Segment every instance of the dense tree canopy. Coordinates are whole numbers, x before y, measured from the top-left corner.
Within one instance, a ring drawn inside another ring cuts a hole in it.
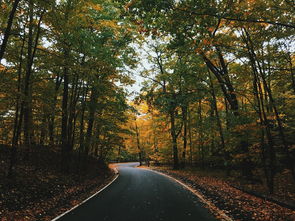
[[[157,112],[159,121],[169,122],[170,144],[172,150],[174,168],[184,165],[187,161],[205,167],[224,167],[229,171],[235,169],[240,170],[242,175],[249,179],[253,179],[253,173],[258,169],[264,172],[269,189],[272,193],[274,176],[286,169],[292,173],[295,179],[294,150],[294,39],[295,28],[294,5],[289,1],[218,1],[185,0],[181,1],[132,1],[127,5],[128,11],[138,26],[138,30],[145,36],[152,37],[148,44],[150,54],[148,58],[153,65],[150,70],[146,70],[141,74],[148,79],[142,90],[141,100],[145,100],[150,108],[150,114]],[[166,159],[169,163],[172,158],[166,155]],[[162,131],[167,134],[167,129]]]
[[[122,130],[122,124],[126,121],[125,112],[129,108],[126,102],[127,93],[121,86],[133,83],[125,70],[127,66],[132,67],[135,61],[133,49],[129,45],[135,34],[131,23],[124,19],[122,14],[124,10],[117,4],[111,1],[90,0],[84,1],[55,1],[47,2],[30,0],[32,1],[17,1],[13,4],[9,1],[1,1],[1,28],[3,39],[0,52],[4,55],[1,66],[1,112],[1,144],[12,144],[11,165],[8,173],[11,174],[16,161],[17,148],[33,148],[37,145],[49,145],[53,148],[59,146],[63,156],[61,161],[63,169],[67,170],[67,163],[73,151],[77,151],[98,157],[102,160],[106,159],[111,149],[122,145],[122,139],[119,134]],[[19,3],[16,10],[15,4]],[[6,35],[8,40],[6,44]]]
[[[294,59],[295,9],[293,1],[261,0],[254,1],[196,0],[113,0],[7,1],[0,1],[0,34],[1,40],[0,63],[0,142],[11,147],[10,167],[6,171],[12,175],[18,150],[46,146],[60,151],[62,158],[60,163],[63,171],[67,171],[73,153],[95,156],[101,160],[134,159],[137,155],[140,161],[152,160],[158,163],[170,163],[176,169],[190,165],[205,167],[225,168],[229,173],[234,169],[250,180],[257,171],[262,172],[272,193],[276,174],[286,172],[295,177],[295,145],[294,141],[295,111],[295,68]],[[131,69],[146,79],[140,93],[131,106],[125,86],[134,83],[134,77],[128,74]],[[145,71],[135,66],[141,59],[150,64]],[[135,52],[140,46],[146,51],[146,55]]]

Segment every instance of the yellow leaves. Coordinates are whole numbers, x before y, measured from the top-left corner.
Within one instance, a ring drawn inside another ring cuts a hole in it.
[[[199,47],[198,46],[195,50],[196,53],[199,54],[203,52],[201,48]]]
[[[89,7],[94,10],[98,11],[102,11],[103,9],[103,7],[101,5],[92,3],[89,2],[88,4],[88,8]]]
[[[0,71],[2,71],[6,70],[5,66],[1,64],[0,65]]]
[[[217,109],[220,110],[224,110],[225,109],[225,105],[224,102],[220,101],[221,102],[217,102]]]
[[[104,27],[113,28],[111,29],[116,29],[120,28],[117,23],[116,21],[112,20],[102,20],[101,22],[100,20],[100,25],[102,25]]]
[[[39,45],[38,44],[37,49],[44,51],[47,51],[48,50],[47,47],[46,47],[43,45]],[[0,70],[1,70],[1,69],[0,68]]]
[[[91,8],[97,11],[102,11],[102,7],[99,5],[95,5]]]
[[[7,4],[2,4],[0,7],[3,9],[7,9],[7,7],[8,9]]]

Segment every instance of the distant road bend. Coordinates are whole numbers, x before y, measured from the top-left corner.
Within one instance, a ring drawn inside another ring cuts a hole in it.
[[[119,176],[112,184],[100,193],[72,211],[58,219],[58,221],[145,221],[210,221],[217,220],[210,213],[208,209],[204,208],[196,196],[176,182],[166,177],[152,171],[135,168],[139,163],[128,163],[124,164],[118,164]]]

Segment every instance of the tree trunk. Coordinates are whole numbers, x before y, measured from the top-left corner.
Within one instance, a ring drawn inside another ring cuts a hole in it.
[[[192,135],[192,128],[191,121],[192,121],[191,117],[191,113],[189,109],[188,110],[188,124],[189,138],[190,158],[190,164],[192,167],[193,163],[193,150]]]
[[[121,158],[121,146],[119,146],[118,150],[117,163],[119,163]]]
[[[0,49],[0,64],[2,60],[4,56],[4,55],[7,45],[11,31],[12,26],[15,15],[18,5],[20,1],[21,0],[15,0],[13,4],[13,6],[8,19],[6,28],[4,34],[3,40]]]
[[[29,3],[29,29],[28,38],[27,61],[27,65],[25,81],[24,88],[24,134],[25,144],[27,148],[30,148],[34,138],[33,124],[32,105],[32,84],[31,80],[32,70],[33,65],[39,40],[41,27],[41,21],[42,21],[45,10],[43,10],[40,16],[37,27],[37,31],[36,36],[34,41],[33,37],[34,15],[34,5],[32,0],[30,0]]]
[[[153,148],[155,156],[156,156],[154,160],[155,161],[155,165],[159,165],[158,155],[159,149],[158,151],[158,147],[157,132],[155,123],[154,110],[151,111],[152,119],[152,126],[153,142]]]
[[[53,99],[52,108],[52,112],[50,113],[48,125],[49,141],[49,143],[52,147],[55,143],[54,135],[55,129],[55,118],[56,108],[58,92],[63,79],[63,78],[59,76],[59,73],[56,78],[55,85],[54,95]]]
[[[203,101],[199,100],[198,109],[199,125],[198,135],[199,149],[199,153],[201,161],[201,168],[204,169],[205,165],[204,158],[203,141],[203,127],[202,129],[203,125],[202,112],[202,102]]]
[[[30,148],[32,139],[32,123],[33,125],[32,118],[32,100],[31,81],[32,63],[33,43],[33,1],[31,0],[29,2],[29,29],[28,38],[27,59],[27,63],[25,80],[24,85],[24,141],[27,148]]]
[[[135,122],[136,136],[137,146],[139,153],[138,151],[140,166],[142,165],[143,158],[142,160],[142,151],[140,143],[140,136],[139,131],[136,120],[135,118]]]
[[[183,134],[183,145],[182,162],[182,167],[184,168],[186,165],[186,157],[187,141],[187,123],[188,125],[187,118],[187,109],[188,109],[186,105],[183,105],[182,108],[182,118],[184,127]]]
[[[16,104],[15,116],[14,123],[13,133],[12,142],[12,147],[10,157],[10,163],[8,171],[8,176],[11,177],[13,173],[13,168],[15,167],[16,161],[18,144],[21,131],[23,115],[23,107],[22,105],[23,103],[21,99],[22,85],[21,83],[22,79],[22,70],[23,58],[25,41],[25,37],[24,36],[23,40],[19,58],[18,76]]]
[[[267,83],[265,75],[257,57],[254,49],[254,45],[249,34],[246,29],[244,29],[245,37],[247,41],[248,48],[249,52],[249,56],[251,57],[252,62],[256,69],[258,75],[260,72],[260,76],[262,80],[262,83],[268,95],[270,104],[275,114],[276,120],[278,125],[279,133],[280,136],[284,147],[284,150],[287,160],[286,166],[290,169],[294,180],[295,180],[295,162],[290,153],[287,141],[286,140],[284,129],[281,118],[274,99],[272,93],[272,91],[270,87]]]
[[[206,53],[201,53],[201,55],[205,63],[210,71],[214,74],[218,81],[224,95],[230,105],[230,107],[234,115],[237,116],[239,115],[239,106],[235,91],[233,86],[228,76],[228,70],[222,55],[219,49],[217,54],[218,54],[221,65],[222,63],[222,68],[221,70],[213,64],[209,58],[204,54]]]
[[[294,68],[292,62],[292,58],[289,52],[288,55],[288,59],[287,59],[290,66],[290,73],[292,84],[292,88],[295,95],[295,78],[294,74],[295,76],[295,70],[294,72],[295,66]]]
[[[70,151],[72,151],[74,147],[75,132],[76,120],[76,108],[79,96],[80,96],[79,91],[78,76],[75,76],[77,77],[73,80],[71,94],[69,109],[69,113],[68,128],[68,133],[69,147]]]
[[[66,172],[68,169],[69,153],[69,149],[68,130],[68,102],[69,80],[68,65],[66,61],[67,58],[68,60],[69,53],[68,49],[65,49],[64,54],[65,64],[63,72],[63,78],[64,82],[63,83],[63,88],[62,107],[62,129],[61,133],[62,149],[62,163],[61,161],[62,170]]]
[[[80,150],[84,152],[84,123],[85,115],[86,105],[88,90],[88,88],[84,85],[83,91],[82,104],[81,116],[80,121],[80,129],[79,146],[80,144],[79,150],[80,152]]]
[[[84,130],[85,124],[84,126],[85,116],[86,104],[88,91],[88,87],[84,85],[84,83],[82,83],[83,85],[83,89],[82,102],[81,100],[82,105],[81,114],[80,122],[79,137],[79,146],[78,157],[78,161],[77,168],[79,176],[80,178],[81,166],[81,153],[85,153],[84,144],[85,143],[84,136]]]
[[[175,110],[173,107],[171,111],[170,109],[170,124],[171,126],[170,131],[172,139],[173,158],[173,169],[175,169],[175,170],[179,169],[179,162],[178,155],[177,138],[177,134],[175,124]]]
[[[247,47],[248,51],[248,55],[252,69],[253,81],[253,91],[256,98],[258,110],[257,110],[259,117],[262,126],[265,130],[268,143],[267,148],[264,148],[264,141],[262,144],[264,168],[267,184],[270,193],[273,193],[274,186],[275,164],[275,159],[276,157],[274,147],[274,142],[271,133],[269,122],[266,114],[265,109],[263,90],[261,84],[255,59],[253,56],[253,45],[250,44],[248,32],[244,29],[243,39]]]
[[[97,86],[93,86],[91,92],[90,102],[89,107],[89,111],[88,126],[86,135],[85,150],[85,154],[87,155],[89,154],[89,150],[91,143],[92,137],[92,133],[95,117],[95,115],[97,107],[97,103],[98,93],[96,87]]]
[[[46,128],[47,120],[47,116],[44,114],[43,114],[41,123],[40,134],[40,138],[39,143],[42,147],[45,144],[47,132]]]
[[[225,159],[224,157],[225,164],[228,168],[226,169],[229,170],[229,161],[228,163],[229,158],[228,154],[225,148],[225,142],[223,130],[221,120],[219,114],[218,108],[217,107],[217,103],[216,96],[213,83],[210,72],[208,73],[209,75],[210,85],[213,102],[213,106],[215,113],[216,119],[216,123],[218,128],[221,144],[222,150],[224,154]],[[229,174],[229,172],[226,173]]]

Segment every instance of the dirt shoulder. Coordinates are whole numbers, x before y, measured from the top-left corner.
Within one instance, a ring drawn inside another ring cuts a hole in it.
[[[295,211],[289,208],[284,207],[265,199],[247,193],[232,186],[230,181],[226,181],[216,177],[199,173],[195,170],[173,170],[167,167],[157,167],[153,166],[148,168],[165,174],[166,174],[184,183],[199,193],[208,201],[228,216],[234,220],[245,221],[249,221],[253,220],[260,221],[291,221],[295,220]]]

